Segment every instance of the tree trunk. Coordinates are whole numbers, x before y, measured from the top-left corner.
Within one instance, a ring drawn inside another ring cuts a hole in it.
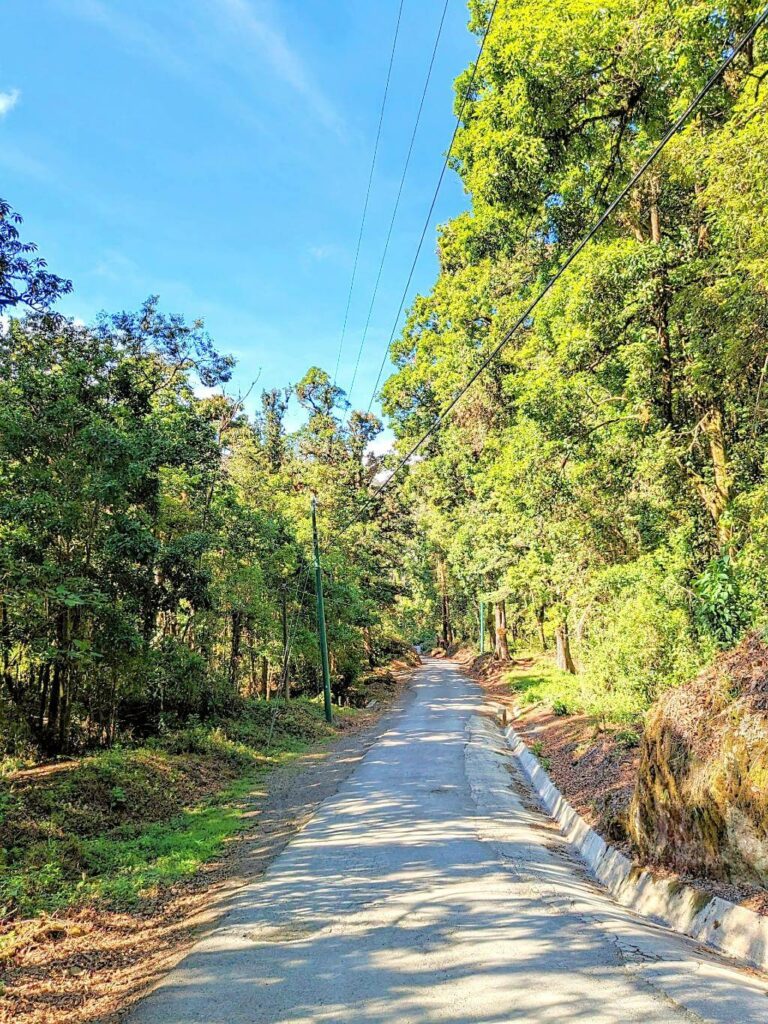
[[[269,686],[269,663],[267,657],[262,657],[261,674],[261,679],[263,700],[264,699],[268,701],[270,699]]]
[[[451,644],[453,640],[453,634],[450,619],[450,613],[449,600],[447,595],[443,594],[441,599],[442,615],[442,639],[444,648],[448,648]]]
[[[437,567],[437,572],[438,590],[440,595],[441,609],[441,617],[442,643],[444,648],[448,648],[453,641],[453,632],[450,617],[450,605],[448,595],[448,576],[447,567],[442,556],[438,556]]]
[[[287,663],[289,642],[288,627],[287,598],[285,587],[281,594],[281,615],[282,637],[282,646],[283,654],[282,663],[285,667]]]
[[[654,319],[659,347],[661,367],[661,398],[663,419],[668,426],[673,427],[675,419],[674,400],[674,368],[669,323],[669,292],[666,271],[663,266],[656,275],[656,296],[654,302]],[[658,203],[659,183],[656,179],[652,187],[652,200],[650,210],[650,231],[652,244],[661,245],[660,215]]]
[[[510,656],[508,647],[507,634],[506,608],[505,601],[499,601],[494,604],[495,627],[495,635],[494,656],[496,660],[503,661],[509,660]]]
[[[242,620],[242,612],[233,609],[231,613],[231,643],[228,676],[230,688],[234,691],[237,687],[238,668],[239,664],[241,648]]]
[[[542,652],[546,651],[546,639],[544,627],[546,609],[544,605],[541,605],[536,608],[535,614],[536,618],[539,641]]]
[[[731,495],[731,482],[722,413],[716,408],[710,410],[702,419],[699,424],[707,439],[709,448],[713,474],[712,484],[694,474],[694,484],[699,495],[711,517],[715,526],[719,544],[729,552],[733,544],[733,534],[730,525],[724,522],[722,517],[729,503]]]
[[[370,627],[365,626],[362,631],[364,648],[370,669],[375,668],[375,653],[371,635]]]
[[[58,753],[59,722],[61,693],[61,683],[62,665],[58,660],[53,663],[52,680],[48,700],[47,717],[44,744],[47,753]]]
[[[42,737],[44,729],[45,711],[48,698],[50,683],[50,664],[46,664],[45,666],[41,667],[39,676],[40,680],[39,687],[39,702],[36,733],[38,737]]]
[[[249,683],[248,686],[248,696],[258,696],[258,684],[256,666],[256,659],[254,647],[254,635],[252,623],[249,623],[248,632]]]
[[[569,631],[567,620],[563,620],[556,628],[555,632],[556,644],[556,667],[562,671],[572,674],[576,674],[576,669],[572,657],[570,648]]]
[[[66,676],[67,665],[64,657],[67,648],[69,633],[68,612],[60,611],[56,617],[56,653],[53,659],[53,667],[52,680],[48,699],[47,718],[44,741],[46,752],[53,754],[60,753],[63,748],[63,737]]]
[[[291,696],[290,688],[289,665],[290,651],[287,600],[286,590],[283,588],[281,596],[282,651],[280,673],[278,681],[278,692],[282,689],[284,698],[287,702]]]

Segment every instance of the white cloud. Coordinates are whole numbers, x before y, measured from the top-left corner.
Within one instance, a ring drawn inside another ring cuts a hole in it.
[[[133,260],[115,250],[106,250],[92,270],[93,275],[115,282],[137,284],[144,283],[138,266]]]
[[[268,63],[275,74],[287,85],[306,100],[309,108],[325,126],[337,132],[341,130],[341,119],[331,103],[321,92],[299,56],[290,46],[283,33],[263,16],[256,13],[248,0],[218,0],[218,7],[242,40],[250,43]]]
[[[310,245],[307,250],[312,259],[318,262],[324,262],[338,259],[342,254],[340,247],[333,244],[329,244],[319,243],[321,244]]]
[[[323,94],[299,55],[290,45],[285,35],[261,7],[257,12],[248,0],[198,0],[193,9],[203,16],[193,17],[189,11],[174,29],[168,21],[154,18],[151,23],[120,10],[112,0],[53,0],[70,15],[91,23],[114,36],[125,48],[142,54],[176,76],[199,86],[201,79],[201,60],[210,59],[209,40],[223,28],[230,44],[243,49],[252,65],[254,52],[277,79],[305,100],[308,109],[324,127],[341,135],[343,122],[330,100]],[[238,112],[238,117],[252,117],[247,103]],[[237,96],[227,96],[229,104],[237,103]]]
[[[13,89],[7,92],[0,92],[0,119],[8,113],[16,106],[20,98],[20,91],[17,89]]]
[[[372,440],[368,445],[366,450],[366,454],[382,457],[394,453],[394,437],[387,431]]]

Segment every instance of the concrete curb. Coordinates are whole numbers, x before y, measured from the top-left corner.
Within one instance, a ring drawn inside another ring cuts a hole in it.
[[[653,919],[727,955],[768,971],[768,918],[718,897],[709,898],[694,888],[671,879],[656,878],[606,843],[573,808],[554,785],[536,757],[510,725],[503,733],[517,763],[546,810],[558,823],[565,837],[578,851],[594,877],[611,892],[618,902],[639,914]]]

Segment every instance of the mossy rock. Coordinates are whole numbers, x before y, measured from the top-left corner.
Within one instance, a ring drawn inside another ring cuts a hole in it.
[[[688,685],[668,691],[649,712],[643,738],[637,783],[630,809],[629,832],[634,847],[646,861],[713,878],[764,885],[768,884],[768,663],[768,648],[758,634],[750,634],[737,648],[721,656],[712,667]]]

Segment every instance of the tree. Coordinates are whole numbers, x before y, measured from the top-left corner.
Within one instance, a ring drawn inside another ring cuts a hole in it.
[[[45,260],[34,255],[37,248],[34,243],[21,241],[18,227],[22,222],[22,218],[14,212],[8,202],[0,198],[0,314],[21,304],[39,313],[47,309],[61,296],[71,291],[72,283],[49,272]]]
[[[745,624],[746,565],[756,573],[757,496],[765,459],[766,233],[761,171],[766,157],[765,39],[760,38],[738,58],[689,126],[677,135],[648,174],[432,437],[410,471],[409,486],[423,529],[438,539],[462,595],[453,605],[473,608],[476,598],[506,599],[514,627],[543,647],[551,635],[561,669],[572,674],[576,667],[607,695],[636,687],[638,703],[691,667],[690,652],[698,643],[702,659],[719,630]],[[455,166],[472,201],[471,209],[439,228],[439,276],[428,294],[416,297],[394,351],[395,372],[383,387],[384,410],[393,420],[400,450],[406,450],[452,401],[462,383],[549,278],[721,61],[723,53],[754,19],[758,5],[726,5],[715,17],[705,4],[567,3],[549,18],[531,4],[500,0],[455,146]],[[697,609],[724,556],[734,579],[716,625]],[[472,0],[472,28],[484,32],[492,4]],[[653,666],[647,674],[631,664],[644,642]],[[454,622],[459,635],[473,636],[473,617]],[[752,590],[751,613],[759,619],[767,610]],[[456,82],[457,104],[462,102],[470,68]]]

